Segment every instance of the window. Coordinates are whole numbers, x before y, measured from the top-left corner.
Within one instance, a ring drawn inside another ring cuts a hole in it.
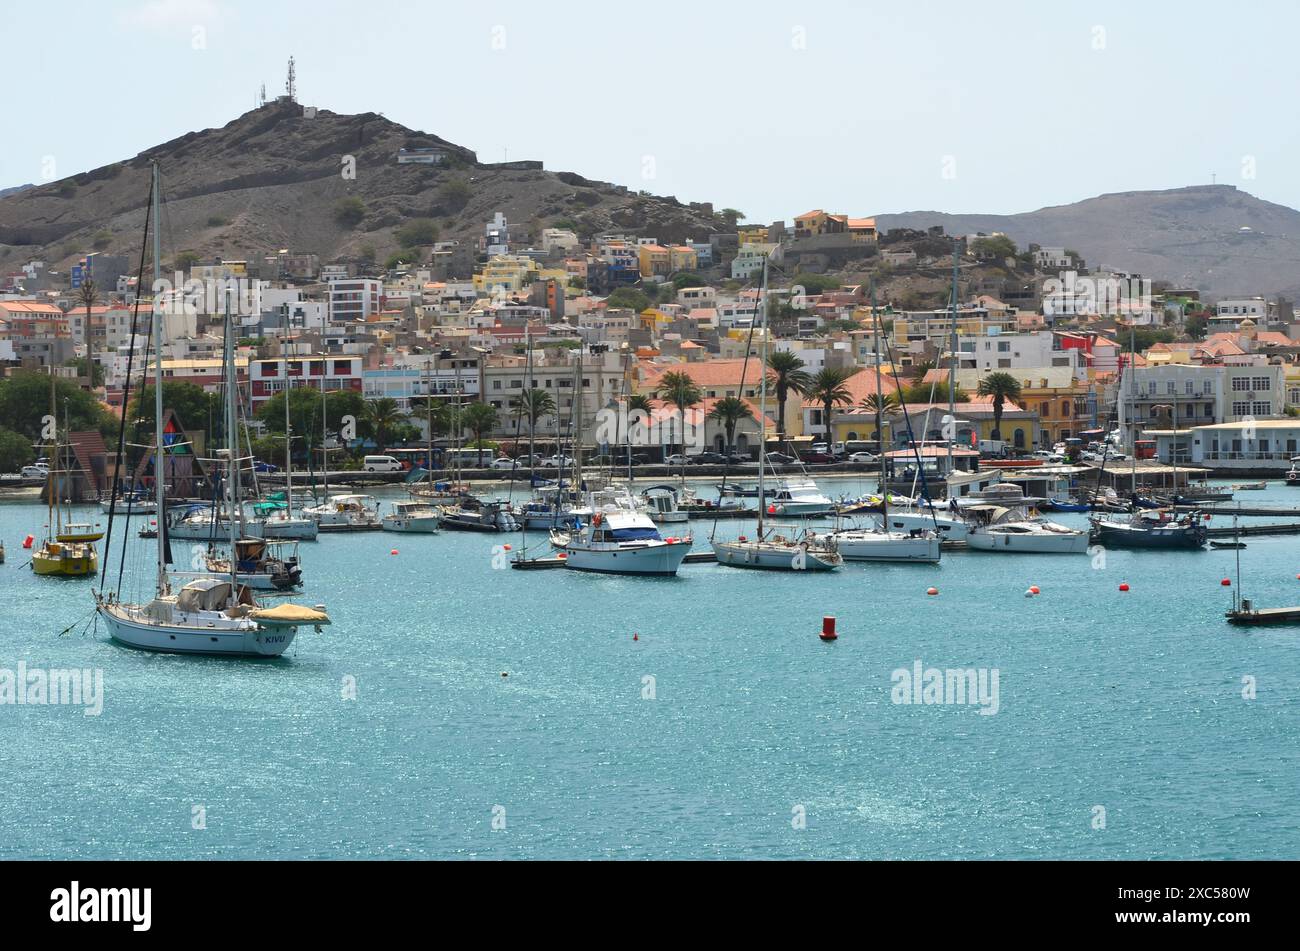
[[[1186,395],[1194,395],[1194,381],[1189,380],[1184,383],[1184,391]]]
[[[1266,392],[1271,390],[1271,380],[1267,377],[1253,377],[1251,389],[1257,392]]]
[[[1256,416],[1267,416],[1272,414],[1272,404],[1266,401],[1257,401],[1252,404],[1252,414]]]
[[[1233,392],[1245,392],[1250,390],[1250,379],[1245,377],[1234,377],[1231,382],[1231,388]]]
[[[1232,414],[1236,416],[1244,416],[1250,414],[1250,403],[1246,401],[1234,401],[1232,404]]]
[[[1174,395],[1176,392],[1176,385],[1174,381],[1168,381],[1166,384],[1166,395]]]
[[[499,379],[493,381],[493,390],[498,390],[502,389],[501,381]]]

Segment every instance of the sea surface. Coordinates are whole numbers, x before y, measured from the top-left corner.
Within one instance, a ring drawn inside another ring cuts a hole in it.
[[[45,508],[30,501],[0,503],[0,536],[9,552],[0,572],[0,667],[102,669],[103,714],[89,718],[79,706],[0,706],[0,858],[174,859],[485,858],[1236,859],[1300,857],[1300,628],[1231,630],[1223,619],[1236,583],[1236,552],[1106,552],[1100,557],[946,553],[940,566],[849,565],[834,574],[775,574],[688,564],[677,579],[622,578],[504,568],[519,536],[358,534],[302,544],[307,604],[326,603],[334,623],[321,634],[301,632],[289,656],[270,662],[135,653],[112,642],[90,622],[92,582],[36,578],[25,565],[22,537],[41,534]],[[1262,606],[1300,605],[1300,536],[1249,538],[1240,560],[1244,592]],[[997,673],[997,705],[894,703],[895,673],[917,665]],[[133,539],[124,574],[148,586],[152,544]],[[1300,493],[1275,482],[1267,492],[1240,492],[1240,501],[1300,507]],[[863,485],[821,480],[829,495],[858,494]],[[819,641],[824,615],[837,617],[839,641]],[[698,547],[707,547],[708,522],[693,522]],[[726,538],[753,526],[722,522]]]

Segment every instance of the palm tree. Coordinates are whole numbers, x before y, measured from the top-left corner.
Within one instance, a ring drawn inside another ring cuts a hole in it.
[[[627,398],[627,404],[628,412],[640,411],[650,415],[653,411],[653,407],[649,396],[645,394],[633,394]]]
[[[655,395],[660,399],[676,407],[680,415],[682,426],[682,453],[684,458],[686,452],[685,431],[685,411],[703,401],[703,391],[686,371],[668,371],[661,378],[655,389]],[[683,459],[682,473],[684,477],[685,464]]]
[[[745,401],[735,397],[725,397],[716,403],[707,418],[714,421],[722,423],[725,431],[727,452],[728,456],[734,451],[735,433],[737,426],[741,421],[754,419],[753,411]]]
[[[822,406],[828,449],[833,436],[831,418],[834,406],[852,403],[852,396],[846,384],[856,371],[844,368],[823,368],[813,378],[805,396]]]
[[[991,438],[1001,440],[1001,425],[1004,406],[1007,401],[1016,402],[1021,398],[1021,384],[1015,377],[1005,373],[993,373],[979,380],[977,392],[979,396],[989,396],[993,397],[994,427]]]
[[[774,387],[777,401],[779,439],[784,440],[786,436],[785,417],[788,394],[792,390],[802,396],[806,396],[813,377],[805,370],[805,362],[792,351],[777,351],[769,354],[766,367],[772,372],[771,383]]]
[[[519,412],[528,420],[530,429],[530,440],[529,445],[530,467],[535,456],[535,429],[538,421],[545,416],[553,415],[556,410],[556,403],[551,393],[543,389],[533,388],[524,391],[511,400],[511,408]]]
[[[883,453],[883,438],[882,415],[899,406],[898,396],[893,393],[883,393],[879,395],[873,393],[864,398],[860,406],[874,413],[876,438],[880,445]]]
[[[380,454],[386,450],[387,442],[393,431],[405,421],[406,415],[401,410],[396,400],[389,398],[382,398],[368,401],[365,408],[365,418],[371,433],[377,443]]]
[[[474,433],[477,450],[477,464],[481,469],[482,463],[483,439],[484,433],[492,431],[498,424],[498,411],[487,403],[477,402],[466,406],[460,413],[460,421],[463,426]]]
[[[91,354],[93,349],[90,345],[92,338],[91,319],[91,309],[99,302],[100,297],[96,283],[92,280],[86,280],[81,284],[77,294],[78,301],[86,310],[86,318],[84,330],[84,340],[87,344],[87,355],[88,363],[94,363]],[[93,383],[93,370],[91,370],[92,381]]]

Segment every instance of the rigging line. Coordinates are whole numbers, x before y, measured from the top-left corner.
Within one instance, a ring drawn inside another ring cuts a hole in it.
[[[905,420],[918,471],[921,477],[923,496],[927,501],[936,533],[939,531],[934,503],[930,498],[928,484],[924,471],[924,467],[916,441],[897,369],[892,344],[886,341],[886,346],[890,361],[891,372],[898,392],[900,407]],[[873,313],[873,321],[876,327],[878,340],[881,335],[879,315]],[[882,472],[885,465],[884,448],[882,439]],[[888,483],[884,491],[888,493]]]
[[[101,573],[99,593],[102,597],[108,573],[117,495],[126,441],[125,435],[130,395],[136,332],[141,298],[143,275],[149,242],[153,186],[151,181],[149,196],[146,206],[146,220],[137,275],[136,294],[130,327],[131,339],[128,351],[127,367],[122,399],[122,413],[115,456],[113,476],[109,487],[110,493],[109,516],[104,550],[105,554],[104,567]],[[127,542],[124,536],[118,579],[118,588],[120,591]]]
[[[746,350],[742,365],[742,371],[738,391],[738,397],[744,400],[744,389],[748,365],[753,351],[753,338],[757,323],[751,315],[751,324],[746,340]],[[724,467],[723,479],[720,487],[718,504],[710,533],[710,542],[714,541],[721,511],[721,505],[727,484],[730,466],[729,461]],[[760,446],[760,459],[763,455],[765,439],[765,420],[759,417],[758,422]],[[766,281],[759,292],[766,293]],[[762,507],[764,500],[760,497],[757,504]],[[763,366],[761,372],[766,375],[767,368]]]

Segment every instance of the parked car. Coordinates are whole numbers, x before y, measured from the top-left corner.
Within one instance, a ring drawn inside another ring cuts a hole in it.
[[[259,460],[254,460],[253,468],[255,473],[274,473],[279,471],[279,466]]]
[[[504,470],[508,471],[518,469],[524,469],[529,468],[527,456],[517,458],[503,457],[493,459],[489,466],[493,470]]]
[[[801,458],[803,462],[818,464],[832,463],[836,461],[835,457],[825,451],[820,451],[815,449],[802,454]]]
[[[46,478],[49,474],[48,465],[39,462],[32,465],[24,466],[21,471],[22,478]]]
[[[880,456],[870,452],[856,452],[850,454],[847,461],[852,464],[865,465],[873,465],[878,464],[880,460]]]
[[[574,462],[573,458],[566,455],[553,455],[542,460],[539,465],[543,468],[568,468],[573,466]]]
[[[690,460],[686,455],[678,453],[667,456],[664,461],[664,464],[670,466],[680,466],[689,464]]]
[[[368,472],[399,472],[403,470],[403,464],[394,457],[386,455],[366,455],[363,460],[363,469]]]
[[[767,454],[766,458],[769,463],[775,465],[786,465],[796,463],[798,460],[791,456],[780,452],[773,452]]]
[[[698,465],[725,465],[727,461],[727,457],[719,453],[710,451],[705,451],[688,457],[689,464]]]

